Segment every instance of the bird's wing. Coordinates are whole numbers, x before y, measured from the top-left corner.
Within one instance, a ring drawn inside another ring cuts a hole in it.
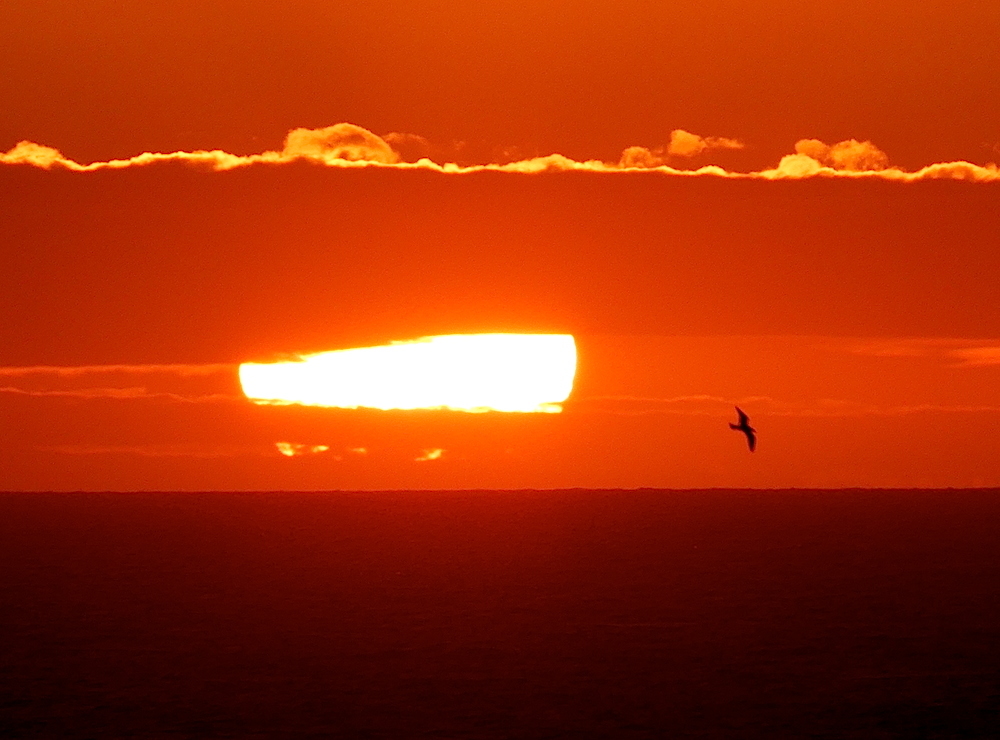
[[[751,432],[747,432],[747,440],[750,453],[755,451],[756,443],[756,436]]]
[[[748,415],[744,412],[737,406],[735,408],[738,414],[739,419],[739,423],[741,426],[746,425],[749,420]]]

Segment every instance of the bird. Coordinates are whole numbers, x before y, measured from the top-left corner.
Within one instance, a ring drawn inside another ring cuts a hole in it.
[[[749,451],[754,452],[756,445],[755,429],[749,425],[749,417],[737,405],[735,408],[738,414],[739,420],[738,424],[729,423],[731,430],[741,431],[746,435]]]

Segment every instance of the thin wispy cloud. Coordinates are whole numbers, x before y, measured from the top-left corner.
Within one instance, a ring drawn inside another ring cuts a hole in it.
[[[1000,366],[1000,345],[987,346],[969,347],[954,349],[949,354],[956,359],[958,366],[969,367]]]
[[[185,403],[225,402],[243,399],[236,382],[237,366],[222,364],[191,365],[178,364],[0,367],[0,393],[36,397],[57,397],[83,399],[112,399],[123,400],[152,399]]]
[[[794,152],[784,156],[774,168],[738,173],[713,164],[687,170],[667,163],[670,158],[690,158],[712,149],[739,149],[744,143],[735,139],[698,135],[677,128],[665,146],[649,148],[636,146],[626,148],[617,162],[595,160],[575,160],[557,153],[510,162],[469,165],[435,162],[425,157],[412,162],[413,152],[404,157],[398,150],[420,148],[426,140],[414,134],[392,133],[382,137],[354,124],[341,123],[318,129],[297,128],[290,131],[281,150],[241,156],[219,150],[161,153],[146,152],[129,158],[81,164],[63,156],[57,149],[26,140],[0,155],[0,164],[24,165],[81,172],[139,167],[172,162],[215,171],[222,171],[257,165],[280,165],[302,161],[338,168],[378,167],[425,170],[454,174],[488,171],[527,174],[573,171],[612,173],[642,171],[674,176],[775,180],[822,178],[876,179],[901,182],[942,179],[988,182],[1000,181],[1000,170],[995,163],[980,165],[964,161],[934,163],[912,172],[890,166],[889,157],[870,141],[847,140],[829,145],[816,139],[802,139],[794,145]]]
[[[581,399],[574,404],[573,410],[579,412],[631,416],[661,415],[728,418],[734,406],[753,408],[755,417],[828,417],[896,416],[926,412],[957,413],[987,413],[1000,412],[1000,404],[943,404],[927,403],[905,404],[881,404],[834,398],[817,398],[809,400],[788,400],[766,396],[748,396],[737,398],[727,398],[705,394],[671,397],[604,396]]]
[[[52,397],[86,399],[113,399],[122,400],[157,399],[187,403],[226,402],[240,399],[240,397],[223,394],[191,395],[163,392],[154,392],[144,387],[106,388],[82,388],[70,390],[33,390],[20,388],[12,386],[0,386],[0,393],[37,397]]]
[[[227,364],[206,364],[202,365],[180,364],[159,364],[129,365],[118,364],[112,365],[62,366],[0,366],[0,377],[50,376],[63,377],[75,377],[100,374],[129,374],[133,375],[162,374],[175,375],[181,377],[194,377],[233,372],[239,366]]]
[[[705,137],[680,129],[676,129],[671,132],[670,141],[667,147],[667,154],[685,157],[693,157],[712,149],[741,149],[745,147],[741,141],[730,138],[714,136]]]
[[[978,367],[1000,365],[1000,340],[994,339],[973,340],[950,338],[872,338],[868,339],[840,340],[827,340],[827,347],[836,351],[842,351],[865,356],[892,358],[933,358],[949,364],[954,367]]]
[[[662,414],[692,416],[717,416],[720,412],[725,413],[734,405],[751,405],[757,403],[773,403],[773,399],[766,396],[749,396],[735,399],[709,394],[694,394],[668,397],[615,395],[592,396],[575,400],[570,410],[577,412],[592,412],[631,416],[640,416],[654,414]]]
[[[398,157],[397,161],[412,162],[431,157],[432,145],[426,138],[415,134],[392,132],[381,138],[389,145]]]
[[[92,455],[123,455],[156,458],[214,458],[258,456],[269,454],[259,446],[233,445],[211,445],[191,443],[175,444],[115,445],[83,444],[38,446],[34,448],[38,451],[77,456]]]

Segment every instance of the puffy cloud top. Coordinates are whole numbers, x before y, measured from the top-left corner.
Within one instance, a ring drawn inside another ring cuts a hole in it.
[[[817,139],[803,139],[795,144],[795,154],[804,155],[822,164],[838,170],[863,171],[875,171],[889,169],[889,159],[886,154],[869,141],[860,142],[854,139],[846,140],[830,146]]]
[[[332,126],[318,129],[297,128],[290,131],[286,137],[282,154],[286,157],[308,157],[326,160],[364,161],[393,164],[399,161],[399,156],[384,139],[361,127],[347,123],[339,123]]]

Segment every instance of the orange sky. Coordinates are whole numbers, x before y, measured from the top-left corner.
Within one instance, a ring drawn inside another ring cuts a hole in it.
[[[988,160],[999,141],[1000,89],[994,48],[1000,31],[1000,7],[988,0],[926,0],[922,2],[746,0],[571,0],[536,2],[428,0],[424,2],[333,3],[316,0],[234,0],[125,3],[115,1],[6,0],[0,25],[0,142],[27,138],[56,146],[77,160],[107,159],[142,152],[217,148],[247,154],[277,144],[289,128],[351,121],[379,133],[417,133],[442,148],[457,146],[468,162],[558,152],[574,158],[612,158],[631,145],[658,146],[673,128],[746,140],[746,155],[770,164],[798,138],[874,140],[906,168],[955,159]]]
[[[1000,486],[1000,310],[995,296],[1000,255],[1000,83],[992,50],[1000,31],[1000,7],[992,3],[639,3],[385,3],[365,9],[318,3],[78,3],[6,3],[0,33],[0,202],[3,210],[0,320],[0,488],[41,489],[849,486]],[[562,415],[525,415],[354,411],[251,406],[238,392],[237,363],[446,332],[567,332],[576,335],[581,358],[576,387]],[[749,412],[761,438],[754,456],[727,427],[737,403]]]

